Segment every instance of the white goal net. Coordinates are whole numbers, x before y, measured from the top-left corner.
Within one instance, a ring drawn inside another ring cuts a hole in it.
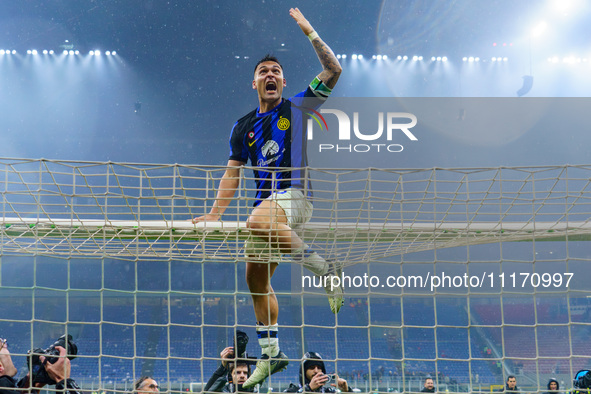
[[[273,375],[270,386],[283,390],[289,381],[297,381],[298,361],[307,350],[322,352],[334,370],[363,390],[420,391],[423,377],[432,375],[439,391],[488,390],[491,385],[502,384],[507,374],[517,374],[520,386],[543,391],[548,377],[556,376],[569,385],[569,375],[588,364],[591,357],[588,276],[591,201],[589,196],[591,166],[548,166],[542,167],[437,169],[332,169],[308,168],[303,172],[313,187],[314,216],[303,230],[303,239],[322,255],[343,262],[350,281],[346,289],[346,305],[338,316],[331,315],[321,290],[303,280],[309,274],[297,265],[281,264],[273,280],[280,301],[281,346],[292,361],[286,374]],[[251,334],[250,354],[257,354],[252,305],[244,280],[243,243],[250,235],[244,224],[254,201],[254,183],[250,169],[244,169],[236,197],[221,222],[191,223],[188,219],[208,213],[225,167],[183,165],[11,159],[0,159],[1,220],[0,233],[0,295],[14,301],[0,308],[1,335],[13,336],[11,350],[18,361],[33,347],[46,347],[66,331],[77,339],[81,355],[72,365],[88,389],[126,389],[133,379],[147,373],[167,382],[161,386],[182,391],[208,380],[235,328],[242,328]]]

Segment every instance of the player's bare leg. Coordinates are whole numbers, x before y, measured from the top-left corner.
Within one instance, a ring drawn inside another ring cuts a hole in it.
[[[285,211],[275,201],[269,200],[264,200],[259,205],[252,213],[248,220],[247,225],[253,235],[263,239],[269,243],[271,247],[285,254],[290,254],[296,261],[300,262],[308,269],[317,275],[323,277],[325,290],[329,297],[329,304],[333,313],[338,313],[344,302],[342,286],[333,286],[332,276],[338,276],[340,283],[341,269],[334,264],[330,264],[323,258],[315,252],[299,237],[297,233],[288,226]]]
[[[274,373],[284,370],[288,366],[287,356],[280,350],[278,340],[278,301],[271,285],[271,280],[278,263],[262,263],[256,262],[255,257],[249,255],[246,267],[246,280],[252,297],[255,314],[257,321],[257,334],[259,343],[263,354],[255,369],[249,378],[242,387],[248,388],[263,382],[267,377]]]

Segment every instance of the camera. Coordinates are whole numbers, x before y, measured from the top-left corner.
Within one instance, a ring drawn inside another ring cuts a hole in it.
[[[234,337],[234,341],[233,345],[234,349],[234,358],[244,362],[249,365],[256,365],[257,357],[255,356],[250,357],[246,352],[246,347],[249,341],[248,335],[244,332],[240,330],[236,330],[236,333]]]
[[[336,383],[337,379],[337,378],[336,374],[327,374],[325,375],[329,378],[328,379],[325,383],[325,384]]]
[[[576,389],[582,389],[586,390],[591,388],[591,371],[587,370],[580,370],[575,376],[573,380],[573,387]]]
[[[28,366],[33,384],[37,383],[46,384],[54,384],[58,383],[51,379],[46,371],[44,366],[40,359],[41,354],[46,357],[46,362],[53,364],[58,361],[59,351],[56,347],[60,346],[65,348],[68,354],[67,358],[71,360],[75,359],[78,351],[76,344],[74,343],[71,335],[64,335],[46,349],[37,348],[29,351],[28,362]]]
[[[240,330],[237,330],[236,333],[234,340],[234,345],[235,357],[238,358],[245,358],[246,351],[246,347],[248,343],[249,339],[248,335],[244,332]]]

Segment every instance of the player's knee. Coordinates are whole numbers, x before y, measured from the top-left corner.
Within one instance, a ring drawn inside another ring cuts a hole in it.
[[[247,219],[246,225],[248,229],[254,232],[258,232],[262,233],[267,232],[270,230],[270,223],[264,219],[254,216],[252,216]]]

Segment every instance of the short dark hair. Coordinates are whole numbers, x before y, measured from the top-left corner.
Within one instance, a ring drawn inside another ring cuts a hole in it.
[[[247,367],[247,374],[250,378],[251,373],[251,369],[249,363],[245,361],[236,361],[234,362],[230,362],[228,363],[229,381],[232,377],[232,374],[235,368],[245,366]]]
[[[145,381],[148,379],[152,379],[152,377],[148,376],[141,376],[134,384],[134,391],[135,391],[139,390],[143,383]]]
[[[515,379],[517,378],[513,375],[509,375],[507,378],[507,383],[509,380],[510,379]]]
[[[270,54],[266,54],[263,58],[259,60],[255,66],[253,73],[254,71],[255,73],[258,67],[261,63],[271,61],[277,63],[283,71],[283,67],[282,66],[276,57]]]
[[[429,380],[430,380],[434,382],[434,379],[431,377],[429,376],[424,379],[424,383],[428,382],[426,381]]]

